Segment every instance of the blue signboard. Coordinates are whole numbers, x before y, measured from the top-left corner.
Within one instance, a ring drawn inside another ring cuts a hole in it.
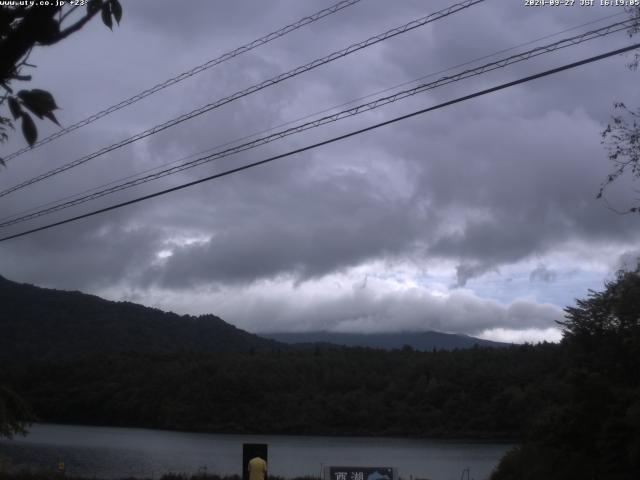
[[[394,469],[390,467],[336,467],[332,466],[328,468],[328,480],[395,480]]]

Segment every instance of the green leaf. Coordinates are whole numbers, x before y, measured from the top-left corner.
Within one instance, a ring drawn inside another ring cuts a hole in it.
[[[59,126],[61,126],[54,114],[51,112],[47,112],[43,114],[43,115],[51,121],[58,125]]]
[[[111,8],[110,3],[105,3],[104,5],[103,3],[101,14],[103,22],[108,28],[112,29],[113,23],[112,24],[111,12]]]
[[[22,114],[22,110],[20,105],[16,98],[12,96],[11,96],[7,98],[8,102],[8,103],[10,111],[14,119],[16,119]]]
[[[119,24],[122,17],[122,8],[120,2],[117,0],[111,0],[111,11],[117,23]]]
[[[22,113],[22,131],[24,136],[26,140],[31,147],[36,142],[37,138],[37,129],[33,120],[27,113]]]
[[[18,92],[18,96],[22,101],[25,107],[26,107],[41,119],[44,117],[51,119],[52,111],[58,108],[52,95],[47,91],[39,89],[33,89],[31,90],[22,90]],[[57,120],[51,120],[53,121],[57,124]]]

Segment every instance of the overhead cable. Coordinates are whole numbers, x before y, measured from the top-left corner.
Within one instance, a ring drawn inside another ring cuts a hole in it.
[[[206,105],[125,139],[68,163],[13,186],[0,192],[0,197],[5,196],[15,191],[26,187],[83,164],[95,158],[186,121],[229,103],[308,71],[393,37],[410,31],[468,8],[486,0],[467,0],[421,18],[412,21],[361,42],[353,44],[348,47],[262,82]]]
[[[0,242],[6,241],[62,225],[134,204],[209,181],[272,162],[279,159],[287,157],[346,139],[372,130],[398,122],[415,116],[423,114],[517,85],[521,84],[607,58],[616,55],[640,48],[640,43],[631,45],[548,70],[467,95],[404,115],[338,136],[262,160],[231,169],[203,178],[117,204],[22,232],[0,238]]]
[[[158,171],[171,165],[175,165],[219,149],[296,123],[305,120],[312,118],[378,95],[445,73],[464,66],[470,65],[482,60],[494,57],[500,54],[512,51],[522,47],[532,45],[538,42],[615,17],[628,14],[624,11],[601,17],[597,19],[550,34],[470,60],[422,76],[413,80],[403,82],[333,106],[293,119],[284,122],[225,142],[171,161],[163,163],[154,167],[112,180],[106,183],[89,188],[75,194],[69,195],[10,214],[0,218],[0,223],[7,220],[56,204],[79,197],[106,187],[153,172]]]
[[[479,75],[561,49],[628,29],[634,22],[630,20],[619,22],[546,45],[542,46],[449,76],[442,77],[438,80],[408,89],[311,121],[208,155],[141,177],[100,190],[65,202],[5,221],[0,222],[0,228],[6,227],[43,216],[127,189],[213,161],[264,145],[291,135],[357,115],[435,88]]]

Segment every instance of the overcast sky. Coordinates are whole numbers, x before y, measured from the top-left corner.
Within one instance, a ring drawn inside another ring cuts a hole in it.
[[[600,135],[611,115],[614,100],[640,106],[639,74],[624,67],[631,57],[617,57],[452,106],[320,148],[112,212],[0,244],[0,274],[12,280],[61,289],[71,289],[188,314],[212,313],[251,332],[326,330],[348,332],[435,330],[516,342],[560,339],[554,320],[562,320],[562,308],[604,284],[623,263],[632,264],[640,252],[640,218],[615,214],[595,196],[610,167]],[[0,218],[192,155],[279,125],[474,60],[448,74],[624,19],[623,14],[483,60],[478,58],[621,12],[619,7],[524,7],[524,0],[490,0],[281,83],[0,199]],[[122,24],[111,32],[98,19],[57,46],[35,49],[29,61],[37,65],[30,87],[51,90],[60,106],[57,117],[64,126],[334,3],[329,0],[125,1]],[[8,163],[0,172],[2,189],[290,69],[450,5],[453,1],[364,1],[206,71]],[[389,106],[301,134],[46,217],[1,230],[3,236],[206,176],[234,166],[261,159],[504,82],[629,44],[631,40],[622,32],[418,95]],[[617,208],[629,207],[638,193],[624,180],[607,191],[607,202]],[[18,132],[0,149],[5,155],[25,145]],[[55,126],[40,122],[40,137],[55,131]]]

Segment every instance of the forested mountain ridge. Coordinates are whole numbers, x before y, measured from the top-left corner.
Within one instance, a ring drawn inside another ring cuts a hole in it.
[[[179,351],[220,352],[281,349],[292,343],[303,348],[327,345],[356,346],[385,349],[398,349],[408,345],[417,350],[469,348],[475,346],[507,346],[503,344],[460,335],[431,332],[412,332],[367,335],[320,332],[255,335],[237,328],[214,315],[191,316],[177,314],[128,302],[114,302],[89,294],[51,289],[13,282],[0,276],[0,300],[3,309],[0,318],[0,358],[57,360],[97,353],[135,352],[142,353],[171,353]]]
[[[32,359],[45,360],[67,359],[88,354],[127,352],[152,353],[166,353],[184,350],[207,352],[266,350],[282,347],[277,342],[259,337],[237,328],[212,315],[193,316],[176,314],[128,302],[114,302],[89,294],[49,289],[10,281],[0,276],[0,303],[2,310],[0,317],[0,359],[28,360]]]
[[[480,339],[464,335],[443,333],[432,331],[419,332],[413,331],[407,331],[395,333],[374,333],[368,334],[342,333],[322,331],[315,332],[285,333],[266,333],[261,336],[284,343],[296,345],[305,344],[309,345],[317,343],[356,347],[378,348],[387,350],[398,349],[408,346],[421,351],[428,351],[433,349],[446,350],[470,348],[474,346],[489,347],[506,347],[510,344]]]

